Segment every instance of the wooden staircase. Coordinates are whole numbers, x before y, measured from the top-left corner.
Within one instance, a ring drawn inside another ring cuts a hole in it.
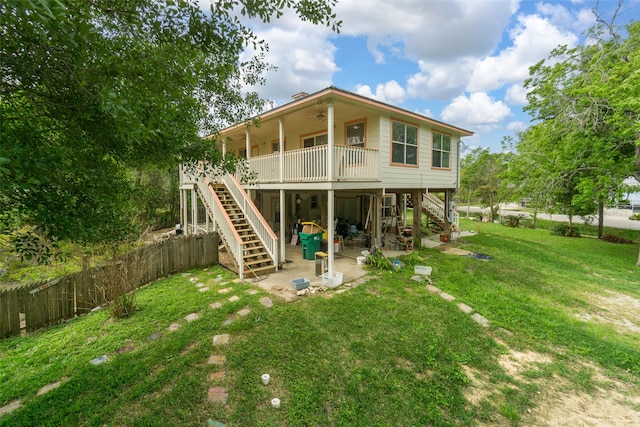
[[[236,231],[242,240],[243,251],[242,252],[244,272],[245,277],[257,276],[263,274],[273,273],[276,269],[273,259],[270,256],[242,211],[224,184],[211,184],[230,220],[232,226]],[[227,242],[222,238],[225,245],[229,250]]]
[[[422,211],[426,214],[428,218],[444,231],[447,227],[447,223],[445,215],[445,203],[441,199],[434,195],[428,192],[423,194],[421,204]],[[454,221],[448,224],[450,226],[459,229],[459,216],[457,212],[454,212]]]

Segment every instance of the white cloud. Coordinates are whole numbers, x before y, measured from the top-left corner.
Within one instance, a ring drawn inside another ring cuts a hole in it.
[[[375,99],[379,101],[394,104],[401,104],[405,98],[405,91],[400,84],[394,80],[392,80],[382,84],[378,84],[374,93],[369,85],[358,85],[356,88],[356,92],[360,95]]]
[[[448,105],[442,110],[441,119],[447,122],[456,124],[474,131],[488,131],[506,120],[512,113],[508,106],[501,101],[494,101],[487,93],[481,92],[471,93],[468,97],[462,95],[457,97]]]
[[[443,60],[467,55],[486,54],[495,48],[510,17],[518,8],[519,0],[470,1],[466,0],[432,1],[402,0],[389,1],[385,0],[342,0],[337,4],[336,11],[339,18],[343,20],[342,32],[347,35],[361,36],[365,34],[368,38],[368,48],[379,63],[387,61],[389,55],[401,54],[414,60],[424,59]],[[403,52],[398,48],[403,45]]]
[[[513,105],[520,105],[522,106],[527,104],[527,92],[522,84],[512,84],[507,90],[505,96],[505,100],[508,104]]]
[[[496,56],[490,56],[479,62],[475,68],[466,90],[473,92],[478,91],[489,91],[497,89],[507,84],[524,81],[529,75],[529,67],[547,56],[553,48],[561,44],[574,45],[578,39],[573,33],[565,32],[554,26],[548,20],[536,15],[520,16],[518,20],[519,24],[512,32],[513,46],[502,51]]]
[[[515,122],[510,122],[507,126],[507,130],[511,131],[512,132],[521,132],[527,129],[529,125],[527,123],[520,121],[513,121]]]

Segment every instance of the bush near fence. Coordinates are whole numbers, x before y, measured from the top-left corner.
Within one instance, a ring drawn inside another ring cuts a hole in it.
[[[51,326],[87,313],[96,307],[111,302],[121,291],[128,292],[158,279],[175,273],[197,268],[204,268],[218,263],[218,247],[219,239],[216,233],[191,236],[179,236],[146,246],[131,252],[115,262],[102,265],[50,281],[28,284],[14,288],[0,291],[0,339],[19,334],[24,330],[31,332],[44,327]],[[120,282],[124,287],[110,286],[114,277],[122,278]]]

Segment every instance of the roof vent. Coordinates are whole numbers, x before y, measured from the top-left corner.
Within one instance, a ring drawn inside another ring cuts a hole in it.
[[[294,100],[298,100],[306,97],[310,95],[309,94],[305,92],[300,92],[298,93],[293,95],[292,97]]]

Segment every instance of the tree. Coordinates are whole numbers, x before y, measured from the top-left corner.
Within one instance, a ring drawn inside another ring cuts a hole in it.
[[[566,185],[555,200],[564,200],[565,205],[585,209],[597,205],[601,214],[604,203],[612,199],[620,190],[623,179],[630,175],[640,176],[640,104],[638,100],[640,79],[637,72],[639,65],[640,23],[631,23],[626,28],[626,38],[615,25],[616,11],[608,24],[595,12],[599,22],[589,33],[588,43],[569,50],[565,45],[555,49],[547,60],[542,61],[531,69],[531,77],[525,84],[529,92],[527,109],[536,121],[537,133],[543,141],[555,140],[555,144],[546,146],[547,157],[556,161],[554,165],[558,170],[550,176]],[[600,227],[602,231],[602,215],[599,215]],[[622,5],[622,0],[618,6],[618,12]]]
[[[494,153],[490,153],[488,149],[476,148],[466,155],[461,164],[461,193],[467,193],[472,194],[480,200],[484,206],[488,206],[490,210],[490,220],[493,221],[495,217],[495,207],[499,200],[501,184],[499,177],[502,167],[501,154]]]
[[[238,19],[240,15],[266,22],[281,15],[284,8],[293,9],[301,19],[338,29],[340,25],[332,11],[336,0],[255,0],[213,1],[206,13],[195,0],[12,0],[0,3],[0,67],[3,77],[0,83],[1,144],[0,169],[1,210],[18,211],[53,235],[83,241],[101,241],[118,239],[130,229],[133,209],[131,171],[153,168],[168,171],[183,162],[206,160],[231,167],[234,159],[225,159],[201,134],[215,134],[222,126],[247,120],[263,107],[264,103],[255,93],[243,93],[244,87],[261,83],[261,73],[268,67],[261,55],[268,46]],[[241,61],[241,54],[248,45],[258,53],[252,58]]]

